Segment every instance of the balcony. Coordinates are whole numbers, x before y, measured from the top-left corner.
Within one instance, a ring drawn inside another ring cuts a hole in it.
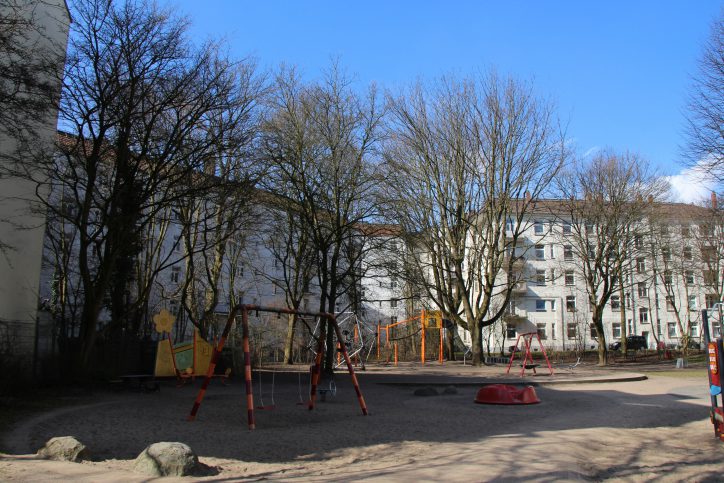
[[[525,294],[527,291],[527,282],[523,280],[522,280],[515,283],[512,288],[512,294],[518,294],[516,295]]]
[[[516,271],[522,269],[526,262],[525,256],[513,256],[512,259],[512,269]],[[504,258],[504,269],[507,270],[510,262],[511,262],[511,256],[506,254]]]

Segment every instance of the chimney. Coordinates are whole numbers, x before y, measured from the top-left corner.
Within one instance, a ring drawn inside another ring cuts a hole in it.
[[[712,192],[711,195],[711,206],[713,210],[716,210],[717,208],[717,196],[715,192]]]

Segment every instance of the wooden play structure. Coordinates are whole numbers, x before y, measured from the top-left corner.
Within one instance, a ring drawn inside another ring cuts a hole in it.
[[[428,345],[432,340],[432,346],[436,348],[438,362],[443,365],[444,343],[444,328],[442,315],[440,311],[427,311],[423,309],[419,315],[400,321],[384,325],[378,323],[376,336],[377,348],[377,359],[381,361],[383,348],[386,355],[386,363],[392,361],[396,367],[398,363],[398,341],[411,338],[420,334],[420,361],[423,366],[426,362],[426,354]],[[394,334],[395,328],[405,327],[413,329],[410,333],[400,335]],[[432,331],[432,338],[427,334]]]
[[[158,341],[154,372],[154,377],[177,377],[181,382],[206,374],[210,363],[214,347],[200,336],[197,330],[195,330],[191,341],[174,344],[172,340],[172,329],[175,322],[175,317],[165,309],[153,317],[156,331],[162,335],[162,340]],[[231,371],[230,367],[222,376],[224,383]]]
[[[197,395],[191,411],[188,417],[189,422],[195,420],[225,343],[238,313],[241,312],[242,320],[242,340],[244,355],[244,370],[248,427],[251,430],[255,429],[254,403],[249,335],[249,312],[269,312],[279,314],[293,314],[316,317],[328,321],[334,331],[337,341],[343,341],[344,337],[334,315],[327,313],[316,313],[277,308],[252,305],[238,305],[231,310],[222,334],[214,351],[207,369],[205,378]],[[321,372],[321,365],[325,351],[334,349],[325,347],[327,323],[319,325],[319,334],[317,340],[317,349],[311,377],[309,400],[307,404],[309,411],[314,409]],[[347,366],[363,416],[369,414],[350,358],[344,343],[339,343],[338,348]]]
[[[520,377],[524,376],[526,369],[532,369],[535,374],[537,365],[534,361],[531,350],[533,344],[533,340],[537,340],[550,372],[550,376],[554,374],[553,370],[544,347],[539,336],[537,326],[528,320],[524,319],[516,322],[515,326],[517,334],[516,342],[514,347],[507,367],[506,374],[508,374],[515,358],[516,353],[519,352],[518,347],[522,338],[523,342],[524,349],[524,357],[521,366]]]

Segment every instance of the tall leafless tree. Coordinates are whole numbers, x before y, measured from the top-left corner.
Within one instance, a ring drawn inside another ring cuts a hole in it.
[[[664,185],[649,172],[647,164],[637,156],[629,154],[602,153],[587,163],[576,163],[558,177],[557,184],[562,200],[556,204],[557,215],[564,221],[571,224],[571,232],[568,238],[572,251],[572,265],[584,283],[594,336],[598,343],[599,365],[607,365],[607,349],[603,319],[603,312],[612,295],[618,293],[622,282],[626,280],[633,254],[642,249],[646,223],[645,217],[648,204],[666,192]],[[577,304],[575,310],[583,310]]]
[[[39,153],[30,169],[15,174],[37,182],[41,208],[76,228],[79,278],[82,286],[82,310],[75,370],[80,371],[87,369],[99,331],[111,331],[126,322],[126,314],[120,308],[134,270],[134,261],[143,248],[143,235],[160,213],[193,193],[210,192],[219,185],[221,177],[199,176],[210,161],[215,162],[220,152],[233,152],[246,136],[244,117],[224,116],[225,112],[242,110],[248,99],[239,82],[239,64],[225,59],[212,43],[194,49],[185,34],[187,22],[143,0],[119,4],[98,0],[78,3],[73,11],[73,27],[61,102],[60,125],[71,134],[62,137],[58,153]],[[118,299],[111,305],[113,316],[112,324],[99,324],[99,314],[108,304],[105,298]],[[76,209],[63,213],[53,199],[71,200]]]
[[[689,165],[702,170],[713,177],[720,183],[724,182],[724,9],[711,25],[711,32],[700,61],[699,72],[695,77],[686,112],[686,128],[687,142],[685,146],[685,152]]]
[[[380,134],[381,112],[375,89],[371,87],[366,97],[356,94],[336,63],[319,83],[304,84],[293,70],[285,69],[277,77],[277,93],[274,103],[275,119],[266,132],[264,154],[270,166],[267,189],[286,202],[300,220],[301,225],[306,229],[315,252],[317,282],[320,290],[320,311],[334,313],[340,300],[353,288],[345,282],[350,280],[350,273],[357,269],[365,248],[365,234],[359,225],[376,217],[378,210],[375,195],[379,182],[374,161]],[[331,371],[333,351],[329,349],[325,363],[325,371]],[[327,346],[332,347],[332,331],[327,330]],[[351,259],[349,249],[351,245],[356,248]]]
[[[443,79],[430,89],[418,86],[404,95],[390,100],[392,117],[386,152],[389,218],[402,226],[407,242],[419,256],[413,257],[414,280],[422,281],[425,293],[444,313],[446,318],[470,331],[472,339],[473,364],[482,362],[482,328],[494,323],[504,315],[513,286],[521,276],[516,256],[523,250],[520,241],[528,223],[527,214],[535,202],[547,189],[565,157],[561,133],[554,118],[551,106],[534,95],[530,86],[511,79],[503,79],[494,74],[465,80]]]

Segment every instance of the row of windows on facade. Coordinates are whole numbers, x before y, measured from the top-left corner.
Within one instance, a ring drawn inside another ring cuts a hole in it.
[[[547,277],[547,273],[545,269],[537,269],[534,279],[537,285],[544,286],[549,282],[554,283],[556,274],[555,269],[551,269],[548,273],[550,277]],[[717,272],[713,270],[704,270],[702,273],[704,285],[716,285]],[[672,272],[668,270],[663,272],[663,282],[667,291],[672,291],[674,278]],[[564,270],[564,282],[566,286],[571,286],[575,285],[575,274],[574,270]],[[693,286],[695,283],[695,274],[693,270],[686,270],[683,277],[684,283],[688,286]],[[639,282],[637,285],[640,298],[648,296],[648,284],[645,282]]]
[[[546,223],[542,221],[534,221],[534,234],[539,235],[546,235]],[[714,236],[714,231],[713,226],[706,224],[702,224],[699,227],[700,236]],[[678,225],[678,232],[684,237],[690,237],[692,232],[691,225],[686,224]],[[573,225],[569,222],[560,222],[561,233],[565,235],[569,235],[573,233]],[[670,225],[662,224],[658,224],[658,234],[667,235],[672,233]],[[643,247],[643,237],[639,235],[634,238],[638,249]],[[587,231],[593,231],[593,224],[586,222],[585,227]],[[550,221],[550,230],[552,231],[557,223]],[[512,230],[513,223],[509,221],[507,229]]]
[[[703,261],[714,261],[716,254],[716,249],[713,247],[702,247],[700,251]],[[546,260],[546,244],[536,244],[534,247],[534,255],[537,260]],[[574,253],[573,246],[566,243],[563,247],[563,259],[566,261],[574,261]],[[687,246],[682,248],[682,256],[685,261],[693,261],[693,251],[692,247]],[[638,273],[643,273],[646,269],[646,260],[643,256],[636,259],[636,269]],[[671,249],[664,246],[661,250],[661,255],[664,262],[670,262],[672,258],[672,254]],[[556,255],[555,244],[549,244],[549,259],[555,259]],[[589,258],[595,258],[595,251],[593,245],[588,244]]]
[[[566,337],[569,339],[576,339],[579,335],[579,323],[568,323],[566,326]],[[674,322],[668,322],[666,326],[667,332],[667,338],[674,339],[679,337],[678,325]],[[547,333],[547,323],[536,323],[537,331],[540,338],[544,340],[548,338]],[[622,334],[621,329],[621,323],[612,323],[612,337],[616,339],[620,338]],[[693,323],[689,329],[689,336],[693,338],[701,337],[698,323]],[[511,340],[516,338],[516,333],[515,326],[508,326],[506,329],[506,338]],[[594,324],[589,324],[589,333],[591,338],[597,338],[598,333]],[[719,337],[719,328],[716,324],[712,326],[714,339]],[[628,324],[628,334],[633,333],[633,325],[629,319]],[[552,325],[552,338],[556,339],[555,329],[555,325]]]
[[[556,311],[556,299],[535,299],[535,311],[538,312]],[[569,295],[565,297],[566,312],[577,312],[576,295]],[[609,302],[610,307],[612,311],[620,311],[621,307],[620,295],[612,295]],[[698,310],[698,300],[696,295],[689,295],[687,301],[687,307],[689,311],[694,311]],[[705,296],[705,302],[706,308],[712,308],[718,302],[718,298],[716,294],[710,294]],[[649,308],[645,307],[639,307],[639,320],[643,323],[648,323],[648,318]],[[667,311],[674,312],[676,309],[674,299],[670,296],[666,296],[666,305]],[[627,293],[626,302],[626,307],[630,309],[631,303],[630,298]],[[511,301],[511,312],[515,313],[515,304]]]

